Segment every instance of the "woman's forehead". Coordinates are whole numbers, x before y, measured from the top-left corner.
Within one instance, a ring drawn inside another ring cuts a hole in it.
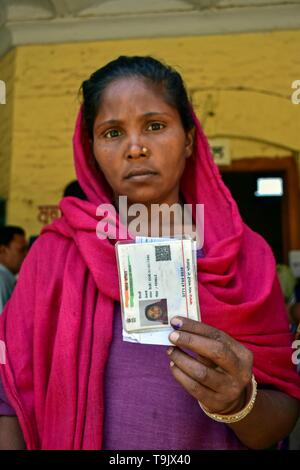
[[[159,89],[162,93],[163,89],[163,85],[154,83],[152,80],[137,76],[126,76],[115,79],[111,82],[105,87],[103,95],[106,96],[115,95],[117,91],[117,93],[122,94],[133,93],[138,92],[147,94],[150,93],[158,93]]]
[[[158,86],[150,82],[138,77],[129,77],[116,80],[107,86],[102,95],[97,114],[95,120],[122,120],[132,115],[143,116],[147,114],[164,113],[170,114],[170,116],[177,115],[177,110],[166,101],[164,91],[162,86]]]
[[[117,80],[108,85],[104,91],[101,99],[100,108],[105,104],[110,105],[122,106],[123,101],[130,102],[138,98],[138,102],[134,102],[131,104],[147,103],[156,102],[154,103],[167,106],[168,104],[165,99],[164,90],[162,86],[158,86],[151,82],[137,77],[130,77]]]

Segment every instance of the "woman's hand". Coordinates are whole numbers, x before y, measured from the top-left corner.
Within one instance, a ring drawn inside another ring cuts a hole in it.
[[[26,449],[26,447],[20,425],[16,416],[0,416],[0,450],[22,450]]]
[[[222,414],[230,414],[240,411],[247,403],[248,390],[251,384],[253,355],[248,349],[225,333],[204,323],[195,321],[182,317],[174,317],[171,321],[172,326],[177,330],[170,334],[169,339],[176,347],[168,348],[167,353],[171,361],[170,365],[173,376],[188,392],[211,412]],[[192,356],[182,350],[189,350]]]

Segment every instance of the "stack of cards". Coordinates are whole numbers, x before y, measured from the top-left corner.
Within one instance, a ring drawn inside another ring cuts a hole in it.
[[[200,312],[198,298],[196,260],[196,243],[191,239],[158,239],[137,237],[136,242],[117,242],[116,249],[118,264],[124,340],[152,344],[169,344],[168,335],[171,331],[170,322],[171,318],[177,315],[184,316],[193,320],[200,321]]]

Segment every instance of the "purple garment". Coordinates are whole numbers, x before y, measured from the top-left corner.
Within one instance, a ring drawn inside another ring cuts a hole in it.
[[[246,449],[227,425],[213,421],[202,412],[196,400],[192,397],[173,379],[169,366],[169,360],[166,354],[167,346],[159,346],[130,343],[122,341],[122,326],[120,305],[116,303],[115,307],[113,339],[106,371],[105,386],[105,413],[103,449],[114,450],[160,450],[237,449]]]
[[[0,375],[0,416],[15,416],[16,414],[14,410],[10,405],[7,398],[3,388],[1,377]]]
[[[110,450],[126,449],[135,450],[189,450],[212,449],[242,449],[246,448],[237,438],[233,432],[227,425],[213,421],[203,413],[195,399],[191,396],[176,382],[171,373],[166,352],[167,346],[148,345],[123,342],[122,337],[122,326],[120,306],[117,302],[115,306],[113,337],[105,378],[105,411],[103,448]],[[197,257],[204,257],[204,250],[197,250]]]

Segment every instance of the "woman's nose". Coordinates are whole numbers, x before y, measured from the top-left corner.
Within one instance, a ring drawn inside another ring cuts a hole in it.
[[[135,159],[148,156],[148,150],[146,147],[139,143],[131,143],[128,148],[126,154],[126,158],[131,159]]]

